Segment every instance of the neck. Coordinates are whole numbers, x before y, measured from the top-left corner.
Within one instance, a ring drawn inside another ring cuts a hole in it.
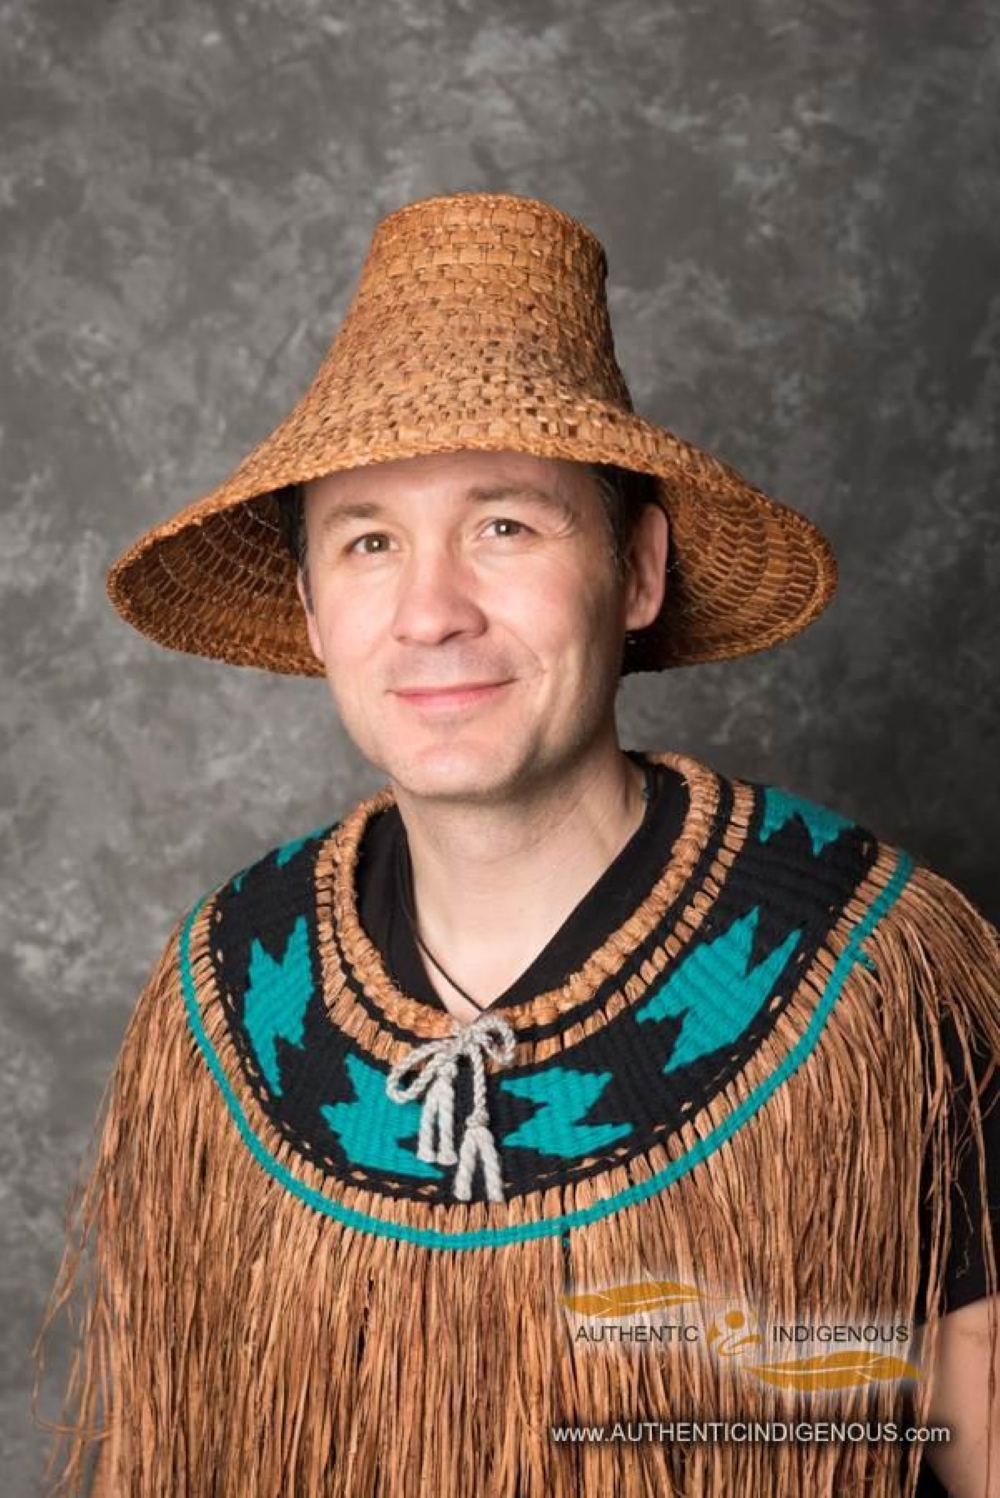
[[[514,800],[458,807],[415,801],[397,789],[396,797],[407,835],[413,875],[414,910],[421,939],[462,986],[488,1004],[526,968],[634,834],[645,813],[643,773],[615,745],[560,772],[557,783],[537,787]]]

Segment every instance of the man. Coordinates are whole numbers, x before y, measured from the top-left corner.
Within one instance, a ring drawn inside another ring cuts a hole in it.
[[[620,675],[764,649],[804,628],[832,597],[836,565],[821,533],[728,468],[635,416],[611,350],[601,247],[583,227],[545,204],[503,195],[461,194],[407,206],[380,224],[349,314],[307,397],[220,489],[140,539],[112,568],[108,590],[123,615],[160,643],[241,664],[324,675],[347,732],[389,784],[341,818],[268,851],[184,910],[140,998],[112,1079],[108,1120],[79,1221],[95,1237],[97,1273],[70,1398],[81,1418],[65,1472],[71,1485],[83,1473],[89,1424],[105,1403],[108,1435],[98,1480],[107,1492],[255,1494],[898,1493],[931,1462],[954,1493],[995,1492],[1000,1452],[988,1403],[996,1296],[978,1079],[1000,1054],[997,933],[953,885],[836,812],[776,787],[726,777],[683,753],[621,751],[613,711]],[[880,1438],[686,1441],[666,1421],[905,1421],[953,1426],[951,1447],[901,1450]],[[668,1432],[636,1443],[559,1438],[552,1427],[651,1422]],[[75,1247],[53,1295],[62,1304],[77,1268]],[[807,1348],[774,1335],[782,1326],[814,1336]],[[913,1336],[927,1322],[922,1365]]]

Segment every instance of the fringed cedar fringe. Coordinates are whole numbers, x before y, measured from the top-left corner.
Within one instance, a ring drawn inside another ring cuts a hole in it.
[[[919,1175],[922,1148],[932,1150],[937,1207],[927,1309],[932,1351],[957,1140],[950,1139],[947,1081],[937,1029],[948,1011],[965,1043],[977,1031],[1000,1059],[1000,966],[995,932],[957,889],[920,867],[863,946],[875,968],[855,963],[816,1049],[730,1141],[663,1192],[570,1233],[565,1263],[560,1236],[480,1249],[437,1250],[352,1229],[300,1202],[252,1158],[186,1024],[173,937],[135,1010],[114,1072],[101,1149],[80,1213],[83,1241],[94,1232],[96,1272],[67,1403],[78,1415],[57,1492],[79,1493],[100,1384],[110,1379],[117,1413],[110,1492],[147,1498],[361,1498],[367,1495],[552,1498],[613,1492],[625,1498],[781,1493],[789,1498],[913,1494],[922,1447],[913,1448],[905,1487],[900,1447],[885,1443],[556,1443],[549,1425],[674,1419],[899,1418],[896,1386],[799,1397],[776,1390],[708,1355],[704,1344],[598,1344],[578,1337],[583,1318],[562,1306],[560,1295],[650,1279],[679,1279],[775,1322],[917,1320]],[[567,1212],[644,1178],[668,1163],[665,1150],[564,1193]],[[69,1246],[45,1325],[80,1283],[81,1246]],[[707,1108],[672,1147],[677,1151],[713,1125]],[[459,1206],[442,1211],[442,1229],[467,1223]],[[984,1235],[991,1285],[996,1285],[991,1243]],[[529,1215],[511,1202],[509,1221]],[[918,1390],[916,1418],[928,1415]]]
[[[169,1027],[171,1014],[176,1035],[179,1017],[178,954],[183,918],[175,923],[131,1014],[116,1062],[100,1099],[92,1131],[65,1213],[65,1247],[33,1349],[32,1413],[36,1424],[54,1434],[41,1480],[45,1493],[74,1494],[83,1491],[92,1444],[100,1440],[99,1457],[109,1439],[107,1415],[113,1398],[113,1358],[118,1346],[113,1327],[114,1308],[123,1302],[111,1279],[117,1264],[123,1264],[128,1237],[115,1239],[117,1225],[128,1220],[128,1190],[140,1188],[139,1179],[131,1175],[127,1133],[140,1127],[151,1099],[142,1099],[141,1088],[149,1079],[137,1072],[134,1056],[156,1042],[150,1026]],[[60,1420],[53,1423],[39,1413],[39,1398],[45,1371],[46,1344],[63,1313],[74,1336],[71,1365]],[[92,1240],[96,1242],[95,1263],[87,1265],[87,1253]],[[147,1212],[152,1204],[137,1194],[136,1205]],[[67,1437],[70,1445],[60,1469],[59,1463]],[[98,1153],[92,1162],[92,1150],[99,1139]],[[156,1054],[147,1052],[147,1067]]]
[[[932,870],[918,864],[887,919],[882,921],[863,944],[877,965],[881,992],[894,1003],[901,994],[910,1000],[919,1031],[924,1099],[921,1131],[912,1134],[908,1127],[897,1130],[899,1147],[926,1157],[930,1165],[932,1218],[926,1299],[914,1312],[923,1327],[920,1359],[926,1375],[915,1387],[907,1418],[915,1425],[934,1423],[930,1374],[938,1349],[944,1273],[952,1232],[950,1204],[954,1179],[969,1147],[974,1150],[978,1180],[980,1235],[986,1282],[989,1364],[988,1397],[991,1433],[996,1427],[997,1341],[998,1337],[997,1270],[990,1216],[981,1106],[975,1082],[972,1046],[985,1050],[991,1063],[979,1086],[984,1089],[1000,1059],[1000,934],[959,888]],[[941,1044],[941,1029],[947,1020],[952,1026],[963,1057],[963,1075],[952,1078]],[[913,1498],[925,1446],[910,1446],[904,1498]],[[966,1128],[960,1132],[950,1102],[953,1091],[964,1084],[970,1089]],[[991,1493],[1000,1456],[1000,1445],[989,1438],[983,1496]],[[887,1096],[891,1096],[896,1052],[890,1049],[882,1059]],[[918,1261],[907,1253],[906,1289],[915,1301]],[[917,1241],[913,1201],[907,1194],[913,1246]]]

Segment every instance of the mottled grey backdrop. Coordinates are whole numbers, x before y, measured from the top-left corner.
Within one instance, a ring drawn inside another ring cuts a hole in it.
[[[607,245],[618,353],[641,412],[713,450],[822,525],[843,569],[837,600],[803,636],[758,657],[628,680],[621,693],[624,743],[691,751],[727,772],[768,779],[856,816],[954,879],[998,920],[997,656],[1000,155],[998,5],[785,0],[415,1],[391,5],[285,0],[53,0],[2,4],[3,540],[6,888],[2,1060],[3,1494],[32,1493],[44,1443],[28,1419],[29,1350],[62,1245],[64,1203],[131,1007],[177,913],[256,853],[330,818],[380,782],[338,729],[324,682],[277,678],[162,651],[119,622],[103,592],[107,564],[144,528],[214,485],[281,417],[311,377],[342,315],[376,219],[412,198],[465,187],[543,196],[587,222]]]

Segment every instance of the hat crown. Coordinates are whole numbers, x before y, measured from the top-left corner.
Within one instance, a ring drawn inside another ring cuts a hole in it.
[[[331,352],[330,375],[344,374],[368,384],[373,394],[444,381],[459,397],[462,378],[474,385],[479,401],[492,384],[499,394],[530,394],[531,379],[632,411],[631,397],[616,359],[606,294],[607,260],[602,244],[584,225],[545,202],[511,195],[466,192],[418,200],[384,217],[374,231],[355,292]]]

